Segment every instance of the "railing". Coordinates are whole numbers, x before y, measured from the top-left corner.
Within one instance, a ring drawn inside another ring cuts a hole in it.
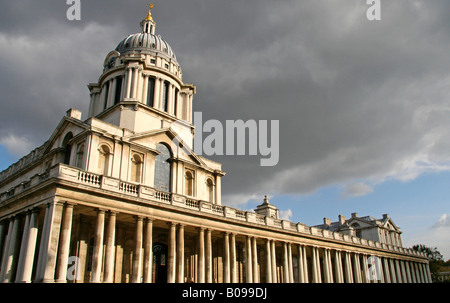
[[[336,241],[383,249],[389,251],[404,253],[421,257],[425,257],[425,254],[406,248],[359,238],[344,234],[307,226],[301,223],[296,223],[241,210],[204,201],[197,200],[183,196],[156,190],[153,188],[143,185],[125,182],[115,178],[95,174],[62,164],[58,164],[42,174],[38,174],[10,189],[0,194],[0,204],[20,193],[27,190],[51,177],[75,182],[94,187],[113,191],[147,200],[154,200],[191,209],[195,209],[202,212],[256,224],[268,226],[312,236],[327,239],[332,239]]]

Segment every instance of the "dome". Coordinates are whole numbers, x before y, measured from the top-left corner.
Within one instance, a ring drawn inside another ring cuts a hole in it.
[[[130,35],[126,38],[121,41],[115,49],[121,54],[129,52],[136,52],[134,51],[145,53],[161,53],[165,54],[170,58],[176,61],[176,57],[170,45],[158,35],[143,32]]]

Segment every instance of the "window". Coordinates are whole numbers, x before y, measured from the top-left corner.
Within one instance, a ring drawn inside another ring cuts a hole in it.
[[[167,192],[171,192],[171,165],[170,161],[171,157],[170,149],[164,144],[160,143],[156,147],[156,149],[159,153],[155,158],[154,187],[158,190]]]
[[[173,115],[176,116],[177,116],[177,112],[178,98],[179,91],[177,87],[175,90],[174,106],[174,110]]]
[[[161,109],[167,112],[168,110],[168,97],[169,83],[166,81],[164,81],[163,86],[163,92]]]
[[[106,109],[107,108],[107,104],[109,95],[109,82],[108,82],[103,86],[103,90],[105,90],[105,92],[104,96],[105,96],[104,100],[104,104],[103,109]]]
[[[120,102],[121,97],[122,85],[123,77],[117,77],[116,82],[116,86],[114,100],[114,104],[116,104]]]
[[[213,203],[215,202],[214,195],[214,183],[211,178],[208,178],[206,182],[207,189],[208,199],[209,202]]]
[[[109,175],[109,168],[110,156],[111,152],[109,147],[105,145],[101,145],[99,149],[98,172],[100,174],[107,176]]]
[[[142,156],[138,154],[133,154],[132,158],[131,159],[131,181],[134,182],[141,182],[142,171],[143,163],[143,156]]]
[[[355,223],[350,226],[354,229],[355,229],[356,233],[356,237],[362,238],[361,237],[361,232],[360,225],[357,223]]]
[[[147,98],[146,103],[149,106],[154,107],[154,98],[155,82],[155,78],[149,77],[148,82]]]
[[[195,180],[194,176],[194,172],[189,170],[186,170],[185,175],[185,195],[189,196],[193,196],[194,194],[194,180]]]
[[[76,167],[81,168],[83,168],[83,164],[84,152],[85,145],[83,144],[79,144],[77,149],[76,162]]]
[[[63,163],[67,165],[70,165],[70,161],[71,155],[72,145],[68,143],[73,137],[73,136],[72,132],[68,132],[70,133],[67,133],[63,140],[62,147],[64,150],[64,161]]]

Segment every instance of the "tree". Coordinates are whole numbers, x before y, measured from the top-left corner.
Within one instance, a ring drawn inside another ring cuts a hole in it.
[[[431,248],[426,246],[422,244],[418,244],[413,246],[412,249],[426,254],[428,258],[429,262],[430,271],[432,278],[433,283],[438,281],[438,279],[439,271],[440,267],[444,266],[445,262],[444,262],[442,254],[438,251],[436,247],[435,248]]]

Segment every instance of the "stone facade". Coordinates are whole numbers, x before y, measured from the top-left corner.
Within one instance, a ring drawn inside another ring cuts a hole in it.
[[[173,282],[291,283],[396,282],[431,282],[428,261],[424,254],[402,247],[401,243],[358,237],[350,233],[325,229],[279,219],[277,208],[266,199],[252,212],[224,206],[221,200],[221,178],[225,175],[220,164],[195,154],[191,148],[193,139],[192,107],[196,86],[183,83],[181,69],[170,46],[155,33],[156,25],[150,13],[141,23],[142,33],[128,36],[105,59],[103,72],[98,82],[89,85],[91,96],[88,118],[83,121],[79,110],[71,109],[58,125],[49,140],[0,174],[0,282],[142,283]]]

